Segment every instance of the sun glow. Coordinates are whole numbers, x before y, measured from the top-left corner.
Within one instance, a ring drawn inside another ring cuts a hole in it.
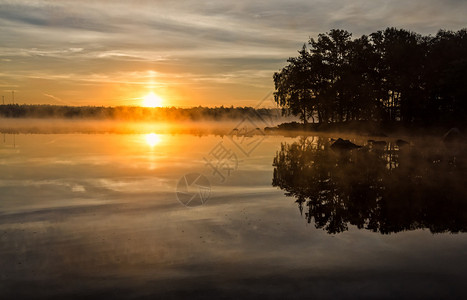
[[[154,133],[150,133],[145,135],[146,143],[151,147],[153,147],[160,143],[161,139],[160,135]]]
[[[161,107],[163,103],[163,99],[159,96],[152,92],[143,97],[142,106],[145,107]]]

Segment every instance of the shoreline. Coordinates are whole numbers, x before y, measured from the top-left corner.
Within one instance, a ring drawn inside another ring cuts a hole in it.
[[[269,134],[290,134],[290,133],[307,135],[314,134],[341,134],[374,137],[385,138],[393,136],[442,136],[452,128],[458,128],[461,133],[465,133],[466,128],[460,124],[414,124],[404,124],[399,122],[395,123],[381,123],[370,121],[350,121],[352,122],[332,123],[325,124],[315,123],[310,123],[306,124],[295,122],[282,123],[274,127],[265,127],[265,132]]]
[[[145,121],[111,120],[93,119],[21,118],[0,118],[0,134],[38,134],[57,133],[61,134],[72,133],[124,133],[131,134],[155,132],[165,134],[189,133],[189,134],[241,135],[237,128],[238,120],[208,121]],[[466,128],[455,124],[448,124],[425,126],[412,124],[406,125],[399,123],[382,123],[362,121],[348,122],[328,124],[310,123],[306,124],[295,122],[289,122],[281,123],[273,127],[265,127],[248,130],[242,135],[271,135],[288,137],[318,135],[345,136],[350,136],[370,137],[380,139],[396,137],[413,137],[436,136],[441,138],[452,128],[457,128],[465,136]]]

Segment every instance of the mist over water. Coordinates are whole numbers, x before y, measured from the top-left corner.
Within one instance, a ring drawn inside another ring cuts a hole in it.
[[[205,134],[216,133],[222,133],[227,134],[239,124],[242,120],[224,121],[220,122],[210,121],[163,122],[127,121],[97,120],[75,120],[53,119],[0,119],[0,133],[32,133],[45,134],[68,133],[103,133],[132,134],[157,132],[166,133],[201,133]]]
[[[263,135],[260,131],[244,134],[236,123],[200,123],[205,133],[190,133],[188,124],[173,125],[170,129],[140,123],[118,124],[107,122],[64,122],[61,130],[57,123],[24,120],[13,125],[1,125],[0,144],[0,294],[7,298],[26,299],[81,298],[96,295],[117,298],[196,298],[215,297],[232,299],[248,294],[252,298],[379,298],[389,294],[403,297],[462,297],[466,269],[467,219],[464,152],[457,148],[445,147],[440,137],[406,138],[410,144],[403,147],[396,146],[397,137],[383,138],[388,143],[382,147],[367,142],[371,137],[335,135],[299,136]],[[202,206],[186,207],[177,200],[176,191],[179,180],[187,173],[202,173],[210,182],[211,196]],[[237,165],[230,164],[231,169],[220,168],[225,180],[209,165],[220,152],[219,144],[237,158]],[[330,148],[336,137],[347,138],[363,148],[340,152]],[[7,126],[16,130],[11,134]]]

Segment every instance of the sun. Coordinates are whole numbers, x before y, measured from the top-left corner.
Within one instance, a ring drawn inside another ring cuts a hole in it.
[[[161,107],[163,103],[163,99],[157,95],[152,92],[144,96],[142,100],[143,100],[142,105],[144,107]]]

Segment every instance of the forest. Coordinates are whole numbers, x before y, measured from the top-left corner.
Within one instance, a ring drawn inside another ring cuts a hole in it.
[[[467,30],[451,31],[441,30],[434,36],[426,36],[403,29],[389,28],[353,39],[349,31],[334,29],[318,35],[317,39],[312,38],[298,51],[299,55],[288,59],[288,64],[273,75],[275,87],[274,98],[284,114],[298,116],[303,123],[339,123],[353,121],[370,121],[416,125],[428,125],[447,124],[465,127],[467,107]]]
[[[152,108],[148,107],[130,106],[105,107],[101,106],[69,106],[47,105],[27,105],[9,104],[7,105],[0,105],[0,117],[7,118],[31,118],[88,119],[122,120],[131,121],[168,121],[172,120],[183,121],[201,121],[240,120],[247,116],[254,119],[265,118],[270,119],[281,115],[277,109],[245,107],[203,107],[201,106],[189,108],[165,107],[158,107]]]

